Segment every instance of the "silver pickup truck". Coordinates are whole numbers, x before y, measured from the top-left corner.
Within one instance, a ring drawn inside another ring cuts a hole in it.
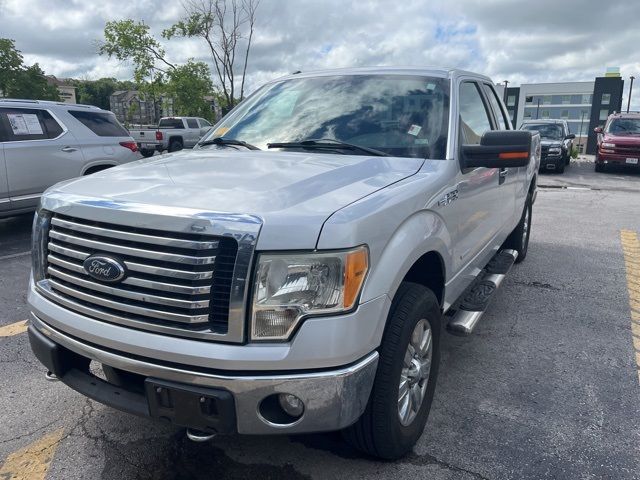
[[[527,253],[540,156],[540,137],[533,132],[512,130],[507,112],[488,77],[457,70],[416,68],[380,68],[326,71],[293,75],[268,83],[222,119],[196,149],[145,160],[56,185],[45,193],[34,222],[32,276],[29,293],[31,346],[51,380],[59,380],[90,398],[130,413],[161,419],[186,428],[189,439],[205,440],[219,434],[282,434],[342,430],[347,441],[366,453],[391,460],[407,453],[422,434],[435,392],[442,334],[470,335],[513,263],[523,261]]]
[[[166,151],[173,152],[187,148],[191,148],[195,146],[202,137],[209,133],[212,126],[210,122],[205,119],[197,117],[164,117],[159,120],[158,128],[129,129],[129,133],[136,142],[140,153],[145,157],[151,157],[156,151],[161,152]]]

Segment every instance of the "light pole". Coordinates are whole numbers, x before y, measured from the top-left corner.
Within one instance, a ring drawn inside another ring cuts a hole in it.
[[[585,112],[583,109],[582,112],[580,128],[579,134],[580,136],[578,144],[578,149],[581,154],[582,152],[582,148],[583,128],[583,124],[585,113]]]
[[[505,86],[504,89],[503,102],[504,100],[505,106],[507,103],[507,92],[508,84],[511,83],[507,80],[504,80],[503,82]]]
[[[631,99],[633,84],[635,78],[632,74],[632,76],[630,76],[630,87],[628,99],[627,113],[629,112]]]

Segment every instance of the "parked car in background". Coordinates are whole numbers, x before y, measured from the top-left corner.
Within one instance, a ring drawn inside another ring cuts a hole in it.
[[[546,119],[544,120],[525,120],[521,125],[520,129],[539,133],[541,137],[542,149],[542,156],[540,165],[541,169],[549,170],[553,170],[559,173],[563,173],[566,166],[570,164],[571,155],[575,134],[570,133],[567,120],[555,119]]]
[[[598,135],[598,146],[595,159],[595,169],[598,173],[604,171],[607,166],[612,164],[629,166],[639,168],[640,150],[640,112],[628,113],[615,113],[609,116],[604,127],[596,127],[595,131]]]
[[[0,217],[32,211],[38,204],[42,192],[55,183],[72,178],[93,173],[138,159],[137,146],[124,127],[118,123],[114,114],[93,106],[44,101],[0,99]]]
[[[172,152],[180,150],[184,148],[191,148],[195,146],[202,137],[208,133],[212,126],[210,122],[203,118],[197,117],[163,117],[159,122],[157,128],[130,129],[129,132],[136,142],[140,151],[143,156],[148,157],[152,156],[156,151],[160,152],[167,151]]]

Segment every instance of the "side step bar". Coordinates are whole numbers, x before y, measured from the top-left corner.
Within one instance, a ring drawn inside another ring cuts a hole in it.
[[[451,309],[447,314],[450,319],[447,325],[448,333],[459,336],[467,336],[472,333],[489,304],[492,297],[502,283],[519,254],[514,250],[506,249],[497,253],[462,297],[456,308]]]

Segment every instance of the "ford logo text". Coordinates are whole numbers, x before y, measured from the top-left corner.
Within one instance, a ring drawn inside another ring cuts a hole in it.
[[[124,277],[126,273],[126,268],[121,262],[111,257],[100,255],[93,255],[86,258],[83,264],[84,270],[93,278],[102,282],[113,283],[121,281]]]

